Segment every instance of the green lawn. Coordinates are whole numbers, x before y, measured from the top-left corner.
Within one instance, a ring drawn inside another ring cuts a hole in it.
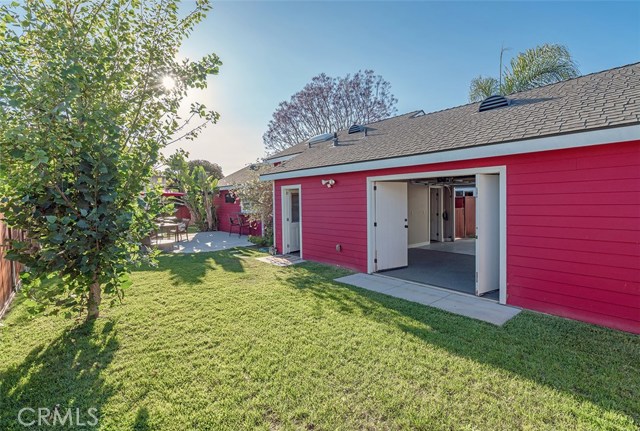
[[[24,430],[16,421],[19,408],[49,406],[98,408],[101,430],[200,430],[279,429],[332,430],[381,429],[512,430],[637,429],[640,424],[640,337],[525,311],[502,328],[412,303],[331,282],[348,271],[309,263],[283,269],[254,260],[258,252],[247,250],[161,258],[159,268],[136,272],[124,304],[104,309],[103,317],[90,326],[55,317],[29,318],[18,301],[0,326],[0,430]]]

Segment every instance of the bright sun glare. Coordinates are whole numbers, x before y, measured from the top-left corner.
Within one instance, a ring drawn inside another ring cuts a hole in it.
[[[166,90],[171,90],[175,87],[176,83],[175,79],[170,76],[167,75],[162,78],[162,84]]]

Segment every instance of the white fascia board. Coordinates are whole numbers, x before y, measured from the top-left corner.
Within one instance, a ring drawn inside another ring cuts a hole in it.
[[[216,187],[219,189],[217,190],[224,191],[233,190],[235,187],[235,185],[229,185],[227,186],[222,186]]]
[[[640,140],[640,124],[581,132],[538,138],[513,141],[506,143],[471,147],[461,149],[393,158],[352,163],[277,173],[261,175],[260,180],[274,180],[333,174],[419,165],[503,156],[591,146],[629,141]]]

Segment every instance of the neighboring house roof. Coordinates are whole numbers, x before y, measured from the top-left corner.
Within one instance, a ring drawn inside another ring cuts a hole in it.
[[[264,171],[264,166],[258,163],[253,163],[219,180],[218,185],[219,188],[224,190],[233,188],[233,187],[259,177],[257,176]]]
[[[268,175],[331,166],[454,150],[613,127],[640,124],[640,63],[636,63],[506,96],[510,102],[508,106],[478,113],[479,102],[427,114],[417,111],[368,124],[366,138],[362,132],[349,135],[346,129],[338,132],[338,146],[333,146],[332,140],[311,146],[304,142],[269,157],[273,159],[286,155],[299,154],[277,166],[270,166],[262,175]]]

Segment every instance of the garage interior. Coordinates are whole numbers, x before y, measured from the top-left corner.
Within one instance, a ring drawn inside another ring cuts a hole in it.
[[[417,179],[407,181],[408,221],[407,225],[408,245],[408,266],[400,268],[387,270],[381,273],[387,276],[458,291],[476,296],[476,176],[472,176]],[[483,294],[484,298],[498,300],[499,292],[497,289]]]

